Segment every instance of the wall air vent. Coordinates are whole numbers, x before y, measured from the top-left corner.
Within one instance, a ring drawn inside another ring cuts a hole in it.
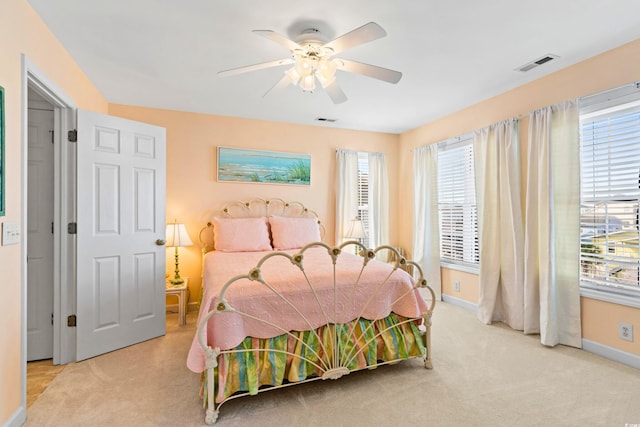
[[[558,59],[560,57],[557,55],[552,54],[548,54],[515,69],[515,71],[517,71],[526,72],[541,65],[551,61],[555,59]]]
[[[314,119],[316,120],[315,121],[330,123],[334,123],[338,120],[336,119],[322,117],[318,117]]]

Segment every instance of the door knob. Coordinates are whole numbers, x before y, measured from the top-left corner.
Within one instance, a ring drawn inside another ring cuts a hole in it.
[[[155,243],[157,244],[155,245],[162,246],[166,244],[166,240],[161,239],[157,239]]]

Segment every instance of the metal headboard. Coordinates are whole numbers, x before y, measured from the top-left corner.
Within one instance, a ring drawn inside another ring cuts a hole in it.
[[[223,207],[216,216],[232,218],[249,218],[275,216],[298,217],[307,217],[316,218],[319,226],[321,239],[325,239],[326,229],[319,219],[317,213],[305,207],[302,203],[294,201],[288,202],[278,198],[268,199],[255,198],[248,201],[236,201],[230,202]],[[214,231],[212,223],[208,222],[200,231],[198,237],[202,249],[203,255],[210,251],[215,250],[214,241]]]

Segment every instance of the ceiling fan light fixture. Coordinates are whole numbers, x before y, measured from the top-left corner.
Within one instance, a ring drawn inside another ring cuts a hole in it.
[[[322,87],[325,88],[334,82],[335,82],[335,74],[331,75],[326,75],[319,70],[317,70],[315,74]]]
[[[296,65],[295,67],[297,72],[301,77],[305,77],[313,74],[315,67],[314,61],[308,58],[304,57],[297,57],[296,60]]]
[[[328,60],[323,58],[318,61],[318,66],[316,72],[316,76],[320,82],[323,88],[325,88],[335,82],[336,78],[335,74],[338,67],[338,59]]]
[[[313,74],[312,74],[305,76],[301,79],[299,84],[303,91],[305,91],[312,92],[315,88],[315,78]]]
[[[297,71],[295,66],[285,71],[285,73],[289,78],[292,84],[296,86],[301,77],[299,73]]]

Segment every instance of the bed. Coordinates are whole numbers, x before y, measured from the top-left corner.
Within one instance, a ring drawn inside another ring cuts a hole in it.
[[[197,328],[187,359],[187,368],[202,375],[201,393],[206,410],[205,423],[212,424],[216,421],[221,405],[232,399],[305,382],[339,378],[352,372],[419,357],[423,358],[425,368],[432,369],[430,335],[431,317],[435,303],[434,293],[423,278],[420,266],[404,258],[396,248],[387,245],[370,250],[354,240],[332,247],[323,242],[324,227],[315,213],[299,203],[275,199],[256,199],[246,202],[235,202],[228,205],[204,227],[199,236],[203,251],[203,289]],[[382,262],[375,258],[391,258],[392,262]]]

